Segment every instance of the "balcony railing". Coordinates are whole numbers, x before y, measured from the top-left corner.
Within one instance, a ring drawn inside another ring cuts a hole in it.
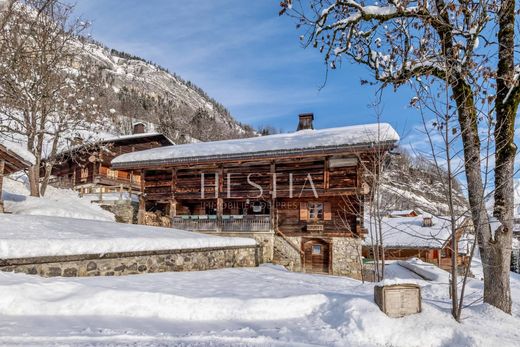
[[[207,232],[267,232],[271,230],[270,215],[222,215],[220,218],[215,215],[185,215],[173,217],[172,227],[183,230]]]

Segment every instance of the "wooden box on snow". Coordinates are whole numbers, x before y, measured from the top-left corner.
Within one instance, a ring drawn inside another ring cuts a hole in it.
[[[400,317],[421,312],[421,298],[420,287],[415,284],[396,284],[394,285],[376,285],[374,288],[374,300],[381,310],[390,317]]]

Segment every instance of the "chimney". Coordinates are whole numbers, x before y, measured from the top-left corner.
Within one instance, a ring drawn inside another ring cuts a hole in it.
[[[141,122],[138,122],[133,124],[133,134],[141,134],[145,133],[145,124]]]
[[[297,129],[297,131],[303,130],[314,129],[313,124],[314,117],[313,113],[304,113],[299,115],[299,123]]]

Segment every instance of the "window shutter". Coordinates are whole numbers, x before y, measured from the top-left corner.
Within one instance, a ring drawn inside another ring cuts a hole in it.
[[[323,213],[324,219],[325,221],[329,221],[332,220],[331,203],[329,202],[325,202],[323,206],[324,210],[324,215]]]
[[[300,211],[299,216],[300,214],[300,220],[305,221],[306,221],[309,219],[309,215],[308,206],[306,202],[300,202]]]

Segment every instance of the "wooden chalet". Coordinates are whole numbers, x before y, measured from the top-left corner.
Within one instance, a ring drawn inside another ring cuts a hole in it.
[[[394,129],[388,124],[376,124],[317,130],[313,130],[313,114],[302,114],[297,132],[242,139],[190,144],[162,148],[122,155],[112,161],[112,168],[120,170],[141,170],[140,222],[145,224],[148,211],[160,211],[167,216],[174,228],[209,233],[255,238],[263,247],[264,260],[282,264],[294,270],[359,276],[359,261],[344,253],[361,253],[361,240],[364,234],[362,215],[364,196],[370,191],[361,165],[371,158],[375,152],[387,151],[394,147],[399,138]],[[344,218],[339,218],[345,204],[349,205],[349,214]]]
[[[78,143],[72,144],[71,150],[62,152],[57,158],[57,162],[53,167],[51,185],[63,188],[68,188],[76,190],[82,194],[95,194],[100,196],[99,200],[103,200],[103,194],[114,192],[128,192],[140,193],[141,171],[112,169],[111,164],[112,159],[122,154],[173,145],[172,141],[162,134],[158,133],[145,133],[143,123],[134,124],[134,131],[132,135],[112,137],[90,143],[82,144],[79,138]]]
[[[2,193],[3,183],[3,179],[4,175],[8,175],[19,171],[27,169],[34,165],[35,160],[33,155],[24,149],[15,144],[5,141],[0,141],[0,213],[4,212]]]
[[[451,232],[451,223],[449,217],[424,215],[395,217],[395,213],[382,218],[382,229],[385,260],[403,260],[415,257],[438,266],[446,270],[451,268],[452,245]],[[468,264],[471,243],[469,239],[470,224],[468,219],[464,218],[457,224],[456,236],[457,246],[457,265],[464,267]],[[370,232],[368,233],[363,245],[363,256],[367,259],[374,259],[374,250]],[[368,229],[370,223],[366,220],[365,224]]]

